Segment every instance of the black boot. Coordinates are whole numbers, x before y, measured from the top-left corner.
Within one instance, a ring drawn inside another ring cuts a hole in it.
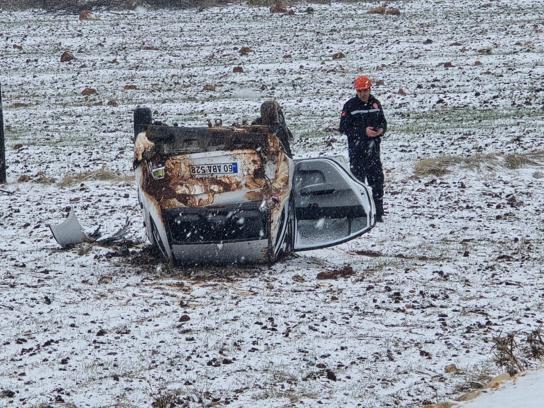
[[[384,211],[383,206],[383,199],[375,199],[376,214],[375,218],[376,222],[383,222]]]

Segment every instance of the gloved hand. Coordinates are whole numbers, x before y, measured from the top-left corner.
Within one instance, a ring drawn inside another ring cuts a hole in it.
[[[383,134],[383,129],[381,128],[375,129],[377,128],[371,127],[366,127],[366,133],[367,137],[372,138],[380,136]]]

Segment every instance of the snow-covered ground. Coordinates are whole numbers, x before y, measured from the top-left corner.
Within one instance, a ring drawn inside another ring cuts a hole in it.
[[[463,408],[494,408],[498,407],[505,408],[516,408],[520,407],[529,408],[538,408],[542,406],[542,397],[544,393],[544,370],[527,373],[526,375],[519,378],[514,382],[508,383],[498,391],[488,393],[466,403]]]
[[[400,16],[367,14],[378,2],[296,5],[294,15],[271,14],[267,8],[239,6],[193,10],[95,11],[96,20],[79,21],[77,14],[0,11],[0,68],[7,142],[8,181],[0,195],[0,406],[136,406],[168,401],[182,405],[411,407],[454,399],[505,370],[494,363],[493,338],[515,332],[519,343],[544,321],[544,223],[543,3],[526,0],[470,1],[411,0],[389,3],[402,11]],[[158,120],[204,126],[208,118],[230,123],[256,117],[262,100],[277,97],[297,138],[293,146],[296,157],[346,155],[346,140],[335,132],[343,103],[352,95],[351,80],[359,73],[369,74],[377,84],[372,91],[383,103],[391,128],[381,146],[386,179],[386,222],[359,239],[331,249],[302,253],[271,266],[170,268],[152,256],[148,247],[112,248],[85,246],[65,251],[57,247],[46,224],[60,222],[71,207],[89,229],[102,223],[105,235],[131,219],[130,239],[145,240],[132,175],[132,110],[138,104],[152,107]],[[336,280],[317,280],[317,273],[351,265],[356,275]],[[77,59],[61,64],[60,55],[68,49]],[[89,86],[98,93],[86,97],[80,93]],[[539,366],[539,361],[526,359],[529,366]],[[204,90],[205,85],[215,85],[215,91]]]

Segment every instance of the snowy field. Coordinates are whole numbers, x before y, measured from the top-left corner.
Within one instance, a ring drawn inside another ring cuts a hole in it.
[[[234,406],[414,407],[456,399],[506,370],[494,364],[494,338],[515,332],[521,348],[526,334],[541,328],[544,318],[544,26],[544,3],[527,0],[468,1],[410,0],[389,3],[402,11],[400,16],[367,14],[378,2],[293,6],[294,15],[271,14],[268,9],[237,5],[197,10],[94,11],[95,20],[80,21],[76,14],[0,11],[0,80],[3,93],[8,181],[0,193],[0,407],[33,407]],[[132,109],[140,104],[153,108],[156,120],[189,125],[205,125],[207,119],[221,118],[225,124],[256,118],[262,100],[277,97],[296,138],[294,156],[346,156],[347,142],[336,131],[342,104],[353,94],[351,83],[355,75],[365,73],[376,82],[373,92],[384,106],[390,129],[381,146],[386,178],[386,221],[361,238],[331,249],[298,254],[271,266],[170,268],[154,257],[147,245],[111,248],[88,245],[61,251],[46,225],[60,223],[71,207],[89,230],[99,225],[106,236],[130,218],[130,240],[145,242],[132,171]],[[317,279],[318,273],[351,266],[356,274],[334,280]],[[538,368],[540,361],[519,356],[529,367]],[[71,51],[76,59],[60,63],[62,52]],[[84,88],[96,89],[94,95],[81,95]]]

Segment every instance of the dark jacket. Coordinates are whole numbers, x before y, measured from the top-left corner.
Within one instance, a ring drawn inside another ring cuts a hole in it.
[[[342,110],[340,124],[339,132],[346,134],[348,138],[348,143],[350,151],[357,148],[362,142],[371,139],[366,136],[366,127],[380,128],[384,129],[384,134],[387,129],[387,124],[381,104],[373,95],[370,95],[368,102],[364,102],[356,96],[346,102]],[[372,139],[381,139],[379,137]]]

